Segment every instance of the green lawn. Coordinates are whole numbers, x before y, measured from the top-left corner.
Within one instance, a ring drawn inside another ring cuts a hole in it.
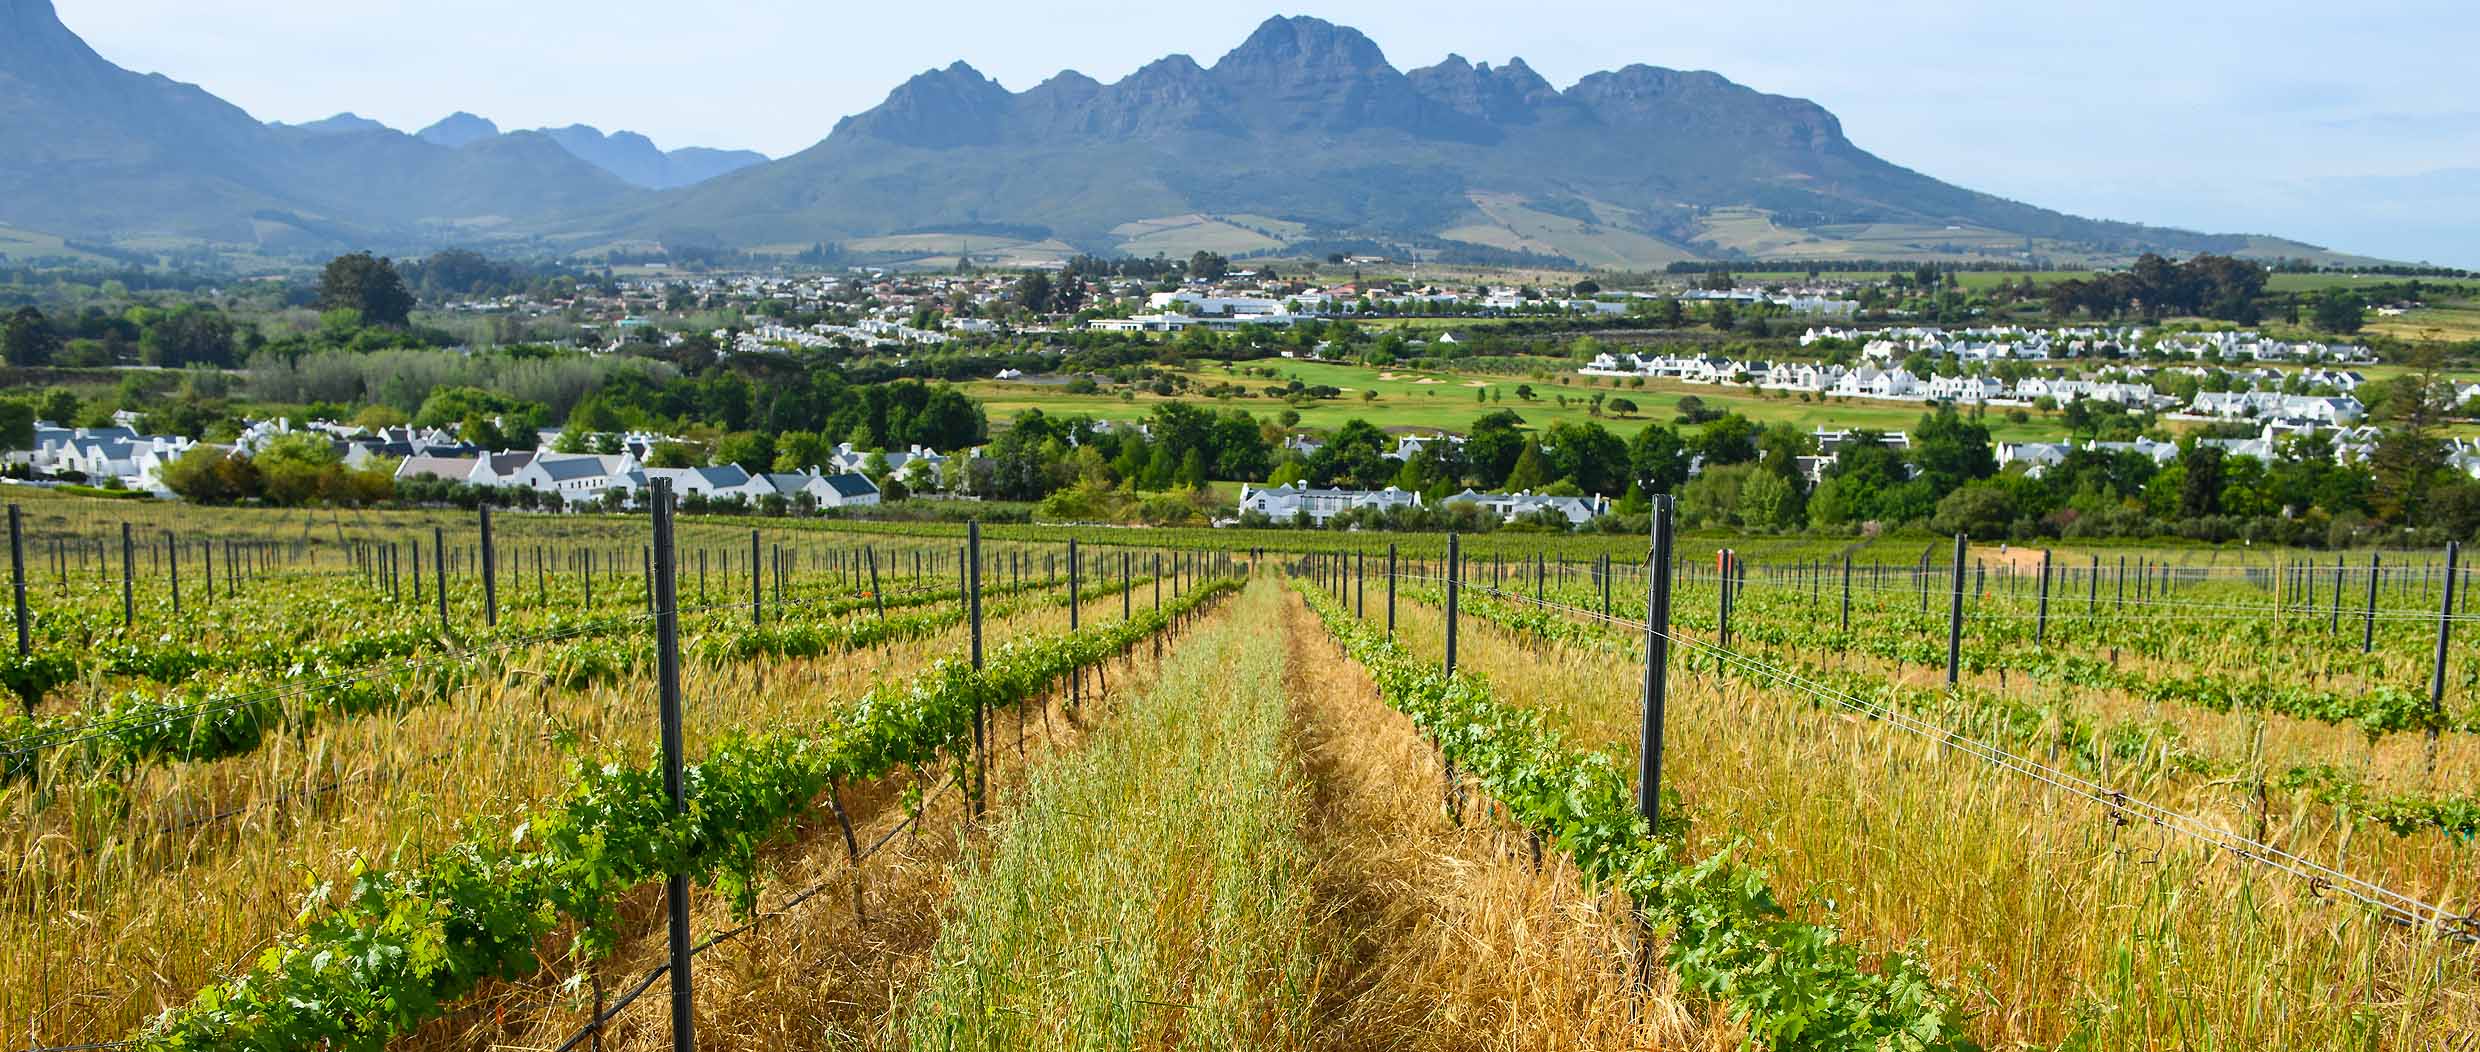
[[[1300,408],[1302,427],[1332,429],[1355,417],[1385,427],[1467,430],[1476,416],[1511,408],[1537,429],[1559,422],[1595,420],[1587,403],[1593,392],[1635,401],[1641,411],[1625,419],[1606,412],[1599,420],[1619,433],[1631,433],[1648,420],[1671,421],[1680,398],[1693,395],[1715,409],[1738,412],[1762,423],[1787,422],[1803,428],[1912,429],[1926,410],[1921,404],[1852,400],[1805,402],[1777,391],[1754,396],[1744,387],[1649,382],[1644,388],[1589,387],[1571,372],[1548,380],[1481,374],[1383,369],[1349,364],[1272,360],[1243,364],[1273,369],[1280,379],[1242,376],[1236,368],[1227,374],[1219,362],[1187,371],[1202,382],[1235,382],[1254,391],[1290,379],[1344,389],[1346,395]],[[1055,415],[1091,415],[1102,419],[1133,420],[1146,416],[1163,398],[1142,393],[1126,400],[1115,394],[1071,395],[1054,386],[978,380],[963,386],[995,419],[1008,420],[1033,407]],[[1994,437],[2006,440],[2054,438],[2066,434],[2062,417],[2033,411],[2029,422],[2015,425],[1994,412],[1988,418]],[[1274,420],[1290,405],[1260,395],[1219,400],[1181,399],[1192,403],[1245,409],[1262,419]],[[1514,394],[1518,384],[1531,384],[1538,398],[1527,404]],[[1495,393],[1497,401],[1475,402],[1475,392]],[[1376,390],[1376,401],[1363,401],[1361,392]],[[1562,408],[1556,398],[1563,393],[1570,403]]]
[[[2400,316],[2382,317],[2371,313],[2367,320],[2367,327],[2370,331],[2407,340],[2454,342],[2480,340],[2480,301],[2438,301],[2432,298],[2427,305]]]

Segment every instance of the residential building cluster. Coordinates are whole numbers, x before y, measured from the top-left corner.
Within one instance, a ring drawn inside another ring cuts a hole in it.
[[[1918,374],[1886,357],[1865,354],[1858,364],[1630,353],[1599,353],[1577,372],[1590,377],[1671,381],[1691,385],[1743,385],[1816,397],[2023,407],[2090,401],[2141,412],[2164,411],[2175,419],[2268,421],[2292,425],[2348,426],[2364,418],[2366,407],[2352,394],[2366,379],[2356,371],[2326,367],[2287,371],[2265,366],[2229,368],[2114,362],[2080,376],[2028,374],[2024,369],[1995,370],[1959,364],[1953,370]],[[1963,363],[1992,360],[1962,354],[1967,348],[1984,355],[2034,345],[1949,343],[1947,361]],[[2480,385],[2457,389],[2458,400],[2480,399]],[[2196,393],[2186,399],[2168,392],[2189,381]],[[2230,390],[2201,390],[2207,383]]]
[[[1426,507],[1422,494],[1391,486],[1379,491],[1311,487],[1300,481],[1287,484],[1263,487],[1244,485],[1238,507],[1241,514],[1258,514],[1278,523],[1298,522],[1304,515],[1309,522],[1322,526],[1341,513],[1365,510],[1381,512]],[[1558,514],[1571,526],[1582,525],[1610,511],[1609,499],[1598,496],[1560,496],[1523,491],[1516,493],[1482,493],[1468,489],[1441,499],[1441,506],[1474,505],[1510,524],[1548,512]]]
[[[8,451],[7,464],[41,476],[81,478],[93,485],[121,487],[169,497],[170,491],[163,483],[163,470],[195,444],[184,436],[141,434],[134,426],[134,416],[122,413],[114,426],[81,428],[65,427],[37,420],[30,449]]]
[[[1798,340],[1803,348],[1838,344],[1858,347],[1863,358],[1879,362],[1899,361],[1918,355],[1961,362],[2038,361],[2087,358],[2212,358],[2219,361],[2306,364],[2367,364],[2376,359],[2363,345],[2274,340],[2253,331],[2152,333],[2139,326],[2071,326],[2046,329],[2013,325],[1949,329],[1932,326],[1910,326],[1880,329],[1824,327],[1807,329]]]

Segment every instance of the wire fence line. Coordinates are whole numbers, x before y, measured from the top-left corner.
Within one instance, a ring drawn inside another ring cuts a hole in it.
[[[591,1019],[552,1051],[571,1052],[580,1043],[596,1036],[657,981],[669,973],[671,965],[667,960],[648,969],[633,987],[607,1005],[599,1007]],[[787,897],[772,910],[761,912],[747,921],[703,939],[689,951],[692,958],[765,923],[789,915],[791,911],[834,885],[842,871],[835,876],[826,877]],[[874,856],[900,834],[916,826],[928,812],[930,804],[961,784],[961,770],[952,772],[945,782],[924,796],[921,805],[866,848],[848,858],[844,867],[858,880],[857,867]],[[62,1050],[33,1050],[33,1052],[58,1052]]]
[[[694,957],[766,923],[789,915],[791,911],[834,886],[849,870],[869,860],[901,834],[916,826],[927,814],[932,803],[943,800],[949,791],[961,785],[961,770],[951,771],[946,780],[923,796],[921,805],[859,852],[847,858],[836,872],[786,897],[772,909],[758,913],[745,922],[708,936],[690,951]],[[650,967],[629,990],[598,1009],[593,1019],[555,1048],[554,1052],[569,1052],[599,1033],[670,971],[668,960]],[[140,1043],[135,1038],[77,1044],[21,1047],[17,1052],[86,1052],[133,1047]]]
[[[582,624],[504,639],[473,647],[441,650],[424,657],[382,659],[357,667],[233,696],[213,703],[101,723],[41,732],[0,742],[0,761],[21,759],[48,750],[302,696],[319,690],[391,673],[416,672],[527,648],[589,636],[636,634],[639,629],[650,630],[658,615],[636,612],[605,616],[599,624]],[[819,597],[794,597],[773,606],[776,611],[855,601],[856,596],[841,594]],[[748,611],[749,603],[739,601],[680,608],[681,615]],[[908,593],[908,597],[943,594],[944,588],[930,588]],[[1061,581],[1036,582],[1035,588],[1057,587]]]
[[[2199,620],[2258,617],[2325,617],[2331,609],[2330,599],[2320,598],[2313,607],[2304,603],[2257,603],[2179,599],[2156,596],[2117,596],[2103,592],[2096,601],[2106,614],[2112,609],[2212,611],[2229,616],[2195,616]],[[1847,590],[1853,594],[1918,598],[1925,583],[1932,598],[1945,592],[1951,584],[1948,571],[1939,567],[1925,573],[1907,564],[1898,576],[1911,584],[1868,584],[1865,564],[1855,564],[1852,582],[1847,586],[1839,581],[1839,563],[1818,564],[1832,579],[1815,586],[1819,595],[1832,596]],[[2457,623],[2480,622],[2480,613],[2444,612],[2433,606],[2378,605],[2372,612],[2356,598],[2341,609],[2344,620],[2365,619],[2433,624],[2442,620]],[[2050,591],[2051,620],[2091,619],[2089,593],[2061,587]],[[1975,616],[2032,618],[2038,613],[1990,611],[1985,603],[1991,599],[2033,602],[2038,596],[2029,592],[2009,593],[1994,586],[1967,592],[1978,604]],[[1733,590],[1764,588],[1773,591],[1809,594],[1811,582],[1759,573],[1732,583]],[[1674,576],[1674,587],[1691,585],[1711,587],[1718,576],[1708,571]],[[1641,587],[1644,581],[1640,566],[1626,564],[1634,572],[1612,576]],[[2173,614],[2122,618],[2130,622],[2188,619]],[[1442,574],[1402,574],[1416,579],[1444,581]],[[1520,576],[1530,581],[1532,564],[1525,563]]]
[[[1803,677],[1791,671],[1676,629],[1655,633],[1647,620],[1626,618],[1493,586],[1456,580],[1455,587],[1621,629],[1642,637],[1655,636],[1874,720],[2103,807],[2118,821],[2129,815],[2177,835],[2305,881],[2316,894],[2330,890],[2373,909],[2391,923],[2428,930],[2460,942],[2480,944],[2480,908],[2459,914],[2440,904],[2368,880],[2190,815],[1964,734],[1922,718]]]

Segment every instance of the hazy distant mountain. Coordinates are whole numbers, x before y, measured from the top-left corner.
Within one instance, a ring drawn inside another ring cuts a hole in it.
[[[462,147],[477,141],[496,137],[501,133],[497,125],[492,121],[464,111],[459,111],[415,133],[416,137],[431,143],[452,148]]]
[[[652,189],[667,189],[694,184],[736,170],[767,162],[766,156],[754,151],[692,147],[664,152],[644,136],[628,130],[606,134],[590,126],[580,124],[542,131],[572,153],[637,186]]]
[[[267,125],[197,87],[114,67],[62,25],[49,0],[0,0],[0,222],[57,234],[101,239],[164,235],[314,251],[345,244],[403,249],[450,242],[600,243],[619,236],[770,246],[832,240],[860,254],[1016,253],[1038,259],[1077,251],[1187,254],[1408,248],[1431,258],[1487,258],[1643,267],[1683,258],[2121,257],[2146,249],[2332,257],[2307,245],[2081,219],[1955,187],[1879,159],[1848,141],[1834,116],[1812,102],[1758,93],[1713,73],[1630,66],[1556,89],[1518,59],[1496,67],[1457,58],[1403,73],[1362,33],[1311,18],[1274,18],[1209,67],[1175,54],[1108,85],[1070,71],[1013,93],[960,62],[913,78],[808,150],[773,163],[741,151],[659,150],[642,136],[581,127],[502,133],[492,121],[461,112],[410,136],[349,114],[298,126]]]
[[[818,239],[858,241],[895,233],[1009,231],[1103,252],[1215,247],[1251,250],[1371,241],[1464,256],[1514,253],[1601,265],[1647,266],[1687,257],[1870,255],[2117,256],[2143,249],[2313,253],[2307,246],[2082,219],[1956,187],[1886,162],[1849,142],[1834,116],[1813,102],[1758,93],[1715,74],[1633,65],[1557,89],[1518,59],[1496,67],[1457,58],[1403,73],[1362,33],[1312,18],[1275,18],[1210,67],[1174,54],[1107,86],[1072,71],[1013,93],[961,62],[919,75],[803,153],[636,204],[593,230],[742,243]]]
[[[393,131],[382,123],[347,111],[323,119],[289,125],[278,123],[275,127],[318,133],[345,134],[363,132],[382,132]]]
[[[757,152],[691,147],[665,152],[643,135],[625,130],[607,134],[589,125],[575,124],[561,128],[545,128],[538,131],[576,156],[637,187],[660,190],[690,185],[739,169],[767,162],[766,156]],[[497,125],[489,120],[461,110],[416,133],[417,137],[439,145],[461,147],[502,135]]]
[[[301,127],[267,125],[195,86],[123,70],[102,58],[59,22],[50,0],[0,0],[0,221],[51,233],[99,238],[162,235],[309,249],[354,243],[391,243],[495,230],[515,221],[610,208],[639,192],[539,135],[514,136],[453,150],[382,128],[333,119]]]

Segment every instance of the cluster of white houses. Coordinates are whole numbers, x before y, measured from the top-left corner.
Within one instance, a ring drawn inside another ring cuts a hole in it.
[[[1381,490],[1319,488],[1297,483],[1264,487],[1242,486],[1241,513],[1257,512],[1281,524],[1306,519],[1321,526],[1337,515],[1362,509],[1385,510],[1425,506],[1421,494],[1392,487]],[[2019,466],[2026,475],[2037,479],[2078,451],[2139,454],[2164,467],[2180,458],[2180,443],[2139,437],[2131,441],[2035,442],[1999,442],[1994,451],[2001,471]],[[1487,494],[1468,490],[1443,499],[1441,503],[1471,502],[1510,522],[1550,509],[1579,526],[1611,510],[1607,497],[1553,496],[1533,493]],[[2252,438],[2196,438],[2195,447],[2270,462],[2279,458],[2284,438],[2318,429],[2269,422]],[[1863,436],[1861,431],[1818,429],[1810,435],[1818,453],[1798,458],[1798,467],[1811,485],[1818,483],[1843,449]],[[2373,454],[2379,435],[2373,426],[2331,428],[2328,439],[2338,461],[2361,463]],[[2480,437],[2446,439],[2447,465],[2480,479]],[[1898,431],[1876,434],[1876,443],[1899,452],[1911,449],[1909,435]],[[1702,473],[1701,458],[1689,466],[1691,474]]]
[[[445,429],[396,427],[373,430],[318,420],[296,428],[282,419],[249,422],[231,449],[250,454],[278,436],[299,432],[321,434],[333,445],[340,460],[356,469],[392,458],[397,479],[429,478],[488,487],[518,487],[556,496],[569,506],[604,501],[608,492],[629,500],[657,479],[670,479],[675,494],[756,505],[774,496],[796,507],[821,509],[878,504],[881,489],[859,470],[876,456],[892,477],[934,484],[943,477],[950,458],[921,447],[873,454],[840,444],[827,464],[796,472],[749,472],[738,466],[670,468],[646,467],[646,458],[663,436],[635,433],[612,436],[617,453],[556,453],[557,431],[544,431],[537,449],[487,451],[462,442]],[[7,462],[41,476],[81,479],[170,497],[163,469],[200,444],[181,436],[143,435],[126,423],[109,427],[65,428],[38,421],[31,449],[8,452]]]
[[[85,479],[99,486],[112,484],[162,495],[170,495],[162,480],[163,470],[195,444],[184,436],[142,434],[134,428],[134,414],[120,414],[114,427],[68,428],[41,421],[35,423],[33,441],[29,449],[8,451],[6,458],[11,467],[22,467],[37,475]]]
[[[1480,316],[1523,314],[1627,315],[1637,301],[1665,298],[1665,294],[1645,292],[1610,293],[1592,296],[1543,295],[1515,287],[1489,287],[1460,291],[1428,287],[1401,292],[1375,294],[1347,284],[1331,288],[1282,291],[1196,287],[1152,293],[1143,310],[1127,317],[1095,318],[1086,323],[1089,330],[1117,332],[1179,332],[1193,327],[1226,332],[1246,326],[1289,326],[1311,318],[1352,315],[1383,308],[1437,315]],[[1762,289],[1692,290],[1677,298],[1773,304],[1802,313],[1846,315],[1857,309],[1857,302],[1806,291],[1774,292]]]
[[[433,478],[487,487],[518,487],[556,495],[569,505],[620,500],[631,501],[659,480],[668,480],[674,495],[714,501],[740,501],[753,506],[777,497],[794,506],[820,509],[872,505],[880,502],[880,489],[859,472],[825,473],[816,468],[795,472],[749,472],[737,465],[677,468],[646,467],[632,454],[570,454],[530,451],[507,451],[465,457],[413,456],[400,463],[396,478]]]
[[[2080,358],[2159,356],[2242,362],[2313,364],[2364,364],[2376,361],[2368,348],[2358,345],[2276,340],[2252,331],[2188,332],[2153,335],[2140,327],[2066,327],[2047,329],[2008,325],[1956,329],[1922,326],[1867,330],[1829,327],[1808,329],[1799,340],[1800,346],[1858,346],[1864,358],[1885,363],[1919,354],[1965,362],[2034,361]]]
[[[948,458],[916,446],[908,452],[864,453],[842,443],[825,464],[791,472],[751,472],[737,465],[694,467],[649,467],[645,456],[658,438],[633,434],[622,438],[618,453],[564,453],[553,451],[549,440],[535,450],[486,451],[452,446],[422,448],[401,460],[395,472],[396,479],[431,478],[485,487],[517,487],[557,496],[567,505],[634,500],[656,480],[668,480],[675,496],[713,501],[737,501],[755,506],[775,497],[798,509],[826,509],[880,504],[881,488],[859,469],[874,456],[881,458],[890,477],[933,482],[943,476]]]
[[[1253,512],[1281,524],[1299,521],[1304,515],[1310,523],[1324,525],[1336,515],[1367,509],[1381,512],[1426,506],[1421,494],[1390,486],[1382,490],[1358,490],[1310,487],[1300,481],[1287,484],[1262,487],[1244,485],[1238,507],[1243,516]],[[1469,489],[1441,499],[1440,505],[1472,504],[1510,523],[1548,511],[1557,514],[1571,525],[1581,525],[1610,512],[1609,498],[1599,496],[1563,496],[1531,493],[1481,493]]]
[[[2364,405],[2347,392],[2363,382],[2358,372],[2320,369],[2298,374],[2265,369],[2226,375],[2243,382],[2328,389],[2343,393],[2301,394],[2270,390],[2203,392],[2187,402],[2130,379],[2027,377],[2012,381],[1985,374],[1918,375],[1898,365],[1744,361],[1715,356],[1682,357],[1604,353],[1577,371],[1586,376],[1669,380],[1687,384],[1752,384],[1761,389],[1803,393],[1820,397],[1861,398],[1895,401],[2030,406],[2046,400],[2061,405],[2084,399],[2142,411],[2171,410],[2175,414],[2215,420],[2269,420],[2337,426],[2355,424],[2365,413]],[[2129,367],[2118,374],[2139,377],[2150,371]]]
[[[2078,450],[2112,453],[2131,452],[2146,456],[2162,466],[2178,459],[2179,443],[2142,438],[2124,442],[2001,442],[1996,445],[1996,459],[2001,469],[2023,463],[2025,474],[2037,478]],[[2201,449],[2218,449],[2226,455],[2248,457],[2271,463],[2280,457],[2282,443],[2292,436],[2318,433],[2319,429],[2270,420],[2251,438],[2195,438],[2194,445]],[[2337,427],[2324,431],[2337,462],[2362,463],[2372,456],[2380,436],[2372,426]],[[2480,479],[2480,439],[2450,437],[2443,442],[2448,466]]]

